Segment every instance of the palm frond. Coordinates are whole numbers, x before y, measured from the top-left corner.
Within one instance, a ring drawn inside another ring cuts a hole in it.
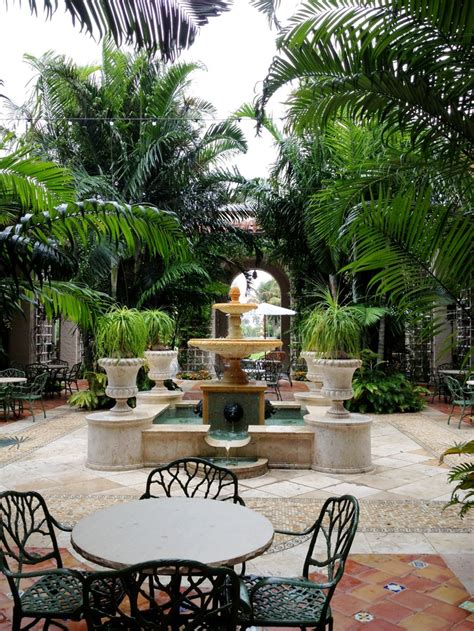
[[[99,4],[94,0],[68,0],[65,4],[65,8],[71,14],[74,25],[77,21],[81,28],[94,36],[98,34],[101,39],[106,33],[111,33],[116,45],[129,44],[152,51],[159,50],[165,59],[174,59],[179,52],[193,43],[200,27],[208,23],[209,19],[229,9],[229,0],[159,0],[152,2],[145,0],[104,0]],[[54,0],[43,0],[43,7],[49,19],[58,8],[58,2]],[[37,14],[40,0],[28,0],[31,13]]]

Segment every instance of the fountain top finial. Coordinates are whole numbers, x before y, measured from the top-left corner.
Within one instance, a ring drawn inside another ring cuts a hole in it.
[[[232,302],[239,302],[239,299],[241,294],[240,289],[236,286],[232,286],[228,294],[231,299]]]

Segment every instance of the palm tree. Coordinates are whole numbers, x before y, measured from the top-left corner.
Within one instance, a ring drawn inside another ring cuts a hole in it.
[[[299,82],[289,101],[289,122],[294,130],[301,131],[331,125],[341,117],[357,124],[377,125],[382,133],[382,153],[347,175],[344,181],[330,186],[313,199],[313,226],[319,238],[338,224],[338,242],[350,244],[353,259],[345,270],[372,274],[371,284],[381,295],[408,310],[426,310],[441,302],[462,304],[471,279],[462,271],[469,267],[474,233],[472,218],[472,169],[474,130],[472,123],[471,76],[473,63],[472,32],[474,5],[465,0],[454,3],[441,3],[436,0],[349,0],[342,5],[336,0],[307,0],[280,37],[280,56],[275,59],[265,82],[259,113],[279,87],[292,81]],[[331,212],[314,215],[315,209],[321,209],[324,195]]]
[[[80,248],[105,239],[112,243],[120,243],[123,249],[131,253],[145,245],[152,254],[167,259],[186,256],[187,246],[176,216],[146,205],[130,205],[94,200],[75,202],[72,176],[63,168],[31,158],[24,151],[0,157],[0,267],[1,271],[0,296],[3,327],[7,326],[13,312],[23,310],[22,301],[42,303],[49,318],[61,315],[87,328],[109,300],[108,296],[81,284],[77,284],[70,281],[77,271],[79,261],[78,252]]]
[[[93,36],[98,35],[101,39],[105,34],[110,33],[117,45],[123,44],[133,44],[138,48],[145,48],[150,51],[160,50],[163,59],[172,60],[183,49],[192,45],[200,27],[206,24],[210,18],[217,16],[222,12],[228,10],[230,2],[226,0],[121,0],[69,0],[61,3],[71,16],[74,24],[77,22],[81,28]],[[39,5],[43,5],[47,18],[51,18],[61,4],[56,1],[46,0],[29,0],[30,13],[37,14]]]
[[[177,215],[198,260],[167,264],[143,251],[135,255],[132,261],[122,265],[123,252],[109,253],[116,261],[112,291],[118,274],[123,282],[119,283],[117,297],[128,304],[141,304],[170,299],[170,286],[190,275],[193,288],[215,278],[223,260],[237,248],[251,240],[234,222],[246,213],[241,187],[245,180],[237,171],[225,167],[225,160],[247,149],[246,141],[236,122],[232,120],[210,124],[204,121],[215,114],[212,104],[187,94],[191,78],[198,65],[181,62],[167,68],[143,53],[134,55],[121,53],[106,39],[103,48],[103,61],[100,67],[79,67],[61,57],[50,54],[38,59],[30,57],[29,61],[39,74],[32,99],[25,107],[31,122],[26,138],[41,157],[57,160],[73,171],[79,196],[117,199],[121,202],[138,203],[144,200]],[[106,247],[102,243],[100,252],[90,252],[94,273],[82,277],[85,282],[95,278],[104,290],[111,290],[97,271],[98,256],[103,262]]]

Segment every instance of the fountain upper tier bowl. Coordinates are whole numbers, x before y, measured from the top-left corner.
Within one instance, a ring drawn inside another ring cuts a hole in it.
[[[282,347],[282,341],[277,339],[245,338],[216,338],[212,339],[192,339],[188,341],[188,346],[196,347],[202,350],[215,353],[224,358],[231,359],[242,359],[254,353],[270,351]]]

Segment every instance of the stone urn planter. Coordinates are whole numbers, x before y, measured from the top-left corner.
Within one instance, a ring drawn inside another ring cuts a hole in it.
[[[149,367],[148,377],[155,382],[155,386],[152,388],[152,392],[161,391],[166,390],[166,389],[162,382],[172,378],[172,363],[177,359],[178,351],[170,350],[164,350],[158,351],[151,350],[145,352],[144,355]]]
[[[353,394],[352,381],[355,370],[361,366],[362,362],[358,359],[315,359],[314,363],[316,368],[322,374],[323,385],[321,392],[324,397],[331,400],[331,406],[325,415],[340,419],[349,417],[350,413],[344,408],[344,401],[352,398]]]
[[[317,390],[320,390],[322,385],[322,375],[321,371],[316,362],[316,361],[320,354],[315,351],[306,351],[301,353],[301,357],[305,359],[307,366],[307,379],[315,384]]]
[[[145,360],[140,358],[123,358],[119,359],[113,358],[102,358],[98,362],[101,367],[103,367],[107,374],[108,382],[105,392],[110,397],[116,400],[116,404],[110,411],[111,414],[127,414],[133,412],[132,408],[128,405],[127,400],[132,397],[136,396],[138,392],[138,388],[136,384],[137,374],[140,367],[144,365]]]

